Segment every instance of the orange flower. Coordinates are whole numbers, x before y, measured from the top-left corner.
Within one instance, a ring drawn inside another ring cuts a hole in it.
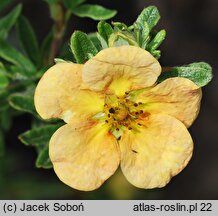
[[[49,152],[55,171],[61,181],[74,188],[87,191],[96,189],[115,172],[119,165],[128,181],[139,188],[148,188],[163,187],[170,181],[171,177],[179,173],[187,164],[191,157],[193,149],[193,141],[187,129],[193,122],[197,116],[200,107],[201,89],[188,79],[182,78],[170,78],[159,84],[155,84],[161,72],[160,64],[150,53],[140,48],[131,46],[122,46],[105,49],[101,51],[83,65],[68,63],[59,63],[48,70],[41,79],[36,89],[35,96],[35,107],[43,119],[56,118],[61,118],[67,123],[55,132],[50,141]]]

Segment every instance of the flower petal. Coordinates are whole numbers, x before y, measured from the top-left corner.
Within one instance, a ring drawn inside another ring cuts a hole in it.
[[[198,86],[188,79],[184,78],[169,78],[161,83],[154,87],[149,89],[145,89],[137,98],[137,102],[141,102],[144,103],[144,110],[152,114],[157,114],[159,113],[168,114],[175,117],[182,122],[188,127],[191,125],[196,118],[199,112],[200,108],[200,103],[202,95],[201,90]]]
[[[78,64],[66,63],[60,63],[50,68],[45,74],[44,74],[37,87],[35,93],[35,97],[34,97],[36,109],[40,116],[45,119],[54,118],[61,118],[68,122],[72,119],[72,117],[81,119],[85,120],[90,115],[100,111],[103,109],[104,99],[98,94],[89,90],[79,90],[83,87],[81,73],[83,66]]]
[[[120,155],[117,143],[115,139],[112,134],[108,133],[108,129],[107,125],[103,124],[91,125],[85,127],[79,128],[75,128],[71,125],[67,124],[56,131],[52,137],[50,141],[49,147],[49,151],[50,157],[54,167],[55,172],[61,181],[73,188],[80,190],[88,191],[96,189],[102,185],[104,181],[108,179],[116,170],[119,165],[120,159]]]
[[[140,127],[139,131],[126,131],[123,135],[120,141],[121,155],[121,168],[128,181],[137,187],[142,188],[153,188],[165,186],[173,176],[177,175],[187,164],[192,156],[193,146],[192,138],[184,125],[178,120],[170,116],[160,114],[158,115],[151,115],[144,121],[144,125]]]
[[[124,94],[126,90],[127,91],[134,89],[138,89],[150,86],[154,84],[160,74],[161,70],[160,64],[158,62],[150,53],[138,47],[130,46],[123,46],[119,47],[113,47],[105,49],[100,52],[94,57],[85,63],[82,76],[85,83],[91,89],[96,91],[107,90],[111,93],[115,93],[119,96]]]

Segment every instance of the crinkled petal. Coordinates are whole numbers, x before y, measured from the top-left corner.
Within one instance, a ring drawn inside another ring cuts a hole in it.
[[[107,90],[110,93],[114,93],[119,96],[123,95],[125,91],[129,91],[134,89],[138,89],[146,87],[151,86],[156,82],[158,76],[160,75],[161,69],[160,65],[156,59],[148,52],[138,47],[130,46],[122,46],[120,47],[113,47],[105,49],[100,52],[94,57],[85,63],[82,74],[83,80],[87,86],[91,89],[97,91]]]
[[[192,138],[184,125],[180,121],[173,117],[160,114],[155,115],[150,115],[145,121],[140,123],[143,124],[138,131],[131,130],[124,133],[120,141],[121,155],[121,168],[128,181],[137,187],[142,188],[158,188],[163,187],[169,182],[171,178],[179,173],[187,164],[192,156],[193,146]]]
[[[63,118],[66,122],[70,122],[73,117],[79,120],[81,119],[86,120],[90,116],[95,113],[101,111],[103,108],[104,100],[103,96],[89,90],[80,90],[83,86],[82,80],[81,73],[83,66],[78,64],[68,63],[59,63],[52,67],[45,73],[40,81],[37,86],[34,97],[36,109],[40,116],[45,119],[54,118]]]
[[[80,128],[76,128],[69,124],[67,124],[56,131],[52,137],[50,141],[49,148],[49,154],[54,167],[56,173],[60,180],[71,187],[79,190],[90,191],[96,189],[102,185],[104,181],[108,179],[116,170],[119,165],[120,159],[120,153],[118,147],[117,142],[113,135],[108,132],[108,127],[103,124],[92,124]]]
[[[198,86],[188,79],[184,78],[170,78],[150,89],[146,89],[137,97],[136,101],[144,103],[144,110],[152,114],[156,114],[161,113],[170,115],[175,117],[182,122],[188,127],[191,125],[196,118],[199,112],[200,108],[200,103],[202,95],[201,89]]]

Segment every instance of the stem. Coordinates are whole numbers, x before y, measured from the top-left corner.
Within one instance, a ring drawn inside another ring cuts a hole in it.
[[[162,67],[162,72],[169,72],[174,68],[171,67]]]
[[[50,5],[50,8],[51,16],[54,21],[53,31],[54,31],[50,54],[48,63],[51,64],[55,63],[54,62],[54,59],[56,56],[58,52],[60,46],[62,42],[63,36],[64,35],[68,19],[68,17],[66,11],[64,7],[61,3],[58,3]]]

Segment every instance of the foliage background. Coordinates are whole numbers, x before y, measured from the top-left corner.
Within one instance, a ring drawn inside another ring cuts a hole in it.
[[[218,1],[214,0],[129,0],[122,1],[97,0],[88,0],[87,3],[97,3],[109,8],[116,9],[119,13],[111,20],[120,21],[130,24],[134,21],[143,8],[151,4],[156,5],[159,9],[162,17],[158,26],[167,30],[167,37],[161,48],[162,52],[161,64],[167,66],[181,65],[193,62],[204,61],[212,65],[214,73],[214,77],[211,83],[203,89],[203,100],[200,115],[190,130],[192,136],[195,143],[195,148],[193,157],[187,168],[180,174],[174,178],[164,189],[146,190],[137,189],[130,185],[118,171],[116,175],[108,180],[99,190],[92,192],[80,192],[72,189],[66,186],[59,181],[52,170],[39,169],[35,168],[36,153],[34,149],[26,147],[18,140],[17,136],[21,133],[29,129],[31,124],[31,115],[27,114],[20,116],[14,118],[11,130],[7,133],[6,142],[6,153],[7,157],[5,163],[0,165],[0,169],[4,169],[5,176],[0,176],[0,178],[7,179],[7,181],[0,180],[0,198],[3,199],[218,199],[218,146],[217,142],[218,122],[218,80],[216,73],[218,67],[217,56],[218,42],[217,44],[218,32],[218,15],[217,11],[218,5]],[[48,8],[45,2],[37,0],[17,0],[15,3],[23,2],[23,14],[28,17],[36,32],[40,42],[48,32],[52,24],[49,14]],[[97,22],[87,18],[83,19],[73,16],[69,22],[68,31],[65,39],[68,39],[74,30],[81,30],[88,33],[96,31]],[[9,38],[13,43],[13,31]]]

